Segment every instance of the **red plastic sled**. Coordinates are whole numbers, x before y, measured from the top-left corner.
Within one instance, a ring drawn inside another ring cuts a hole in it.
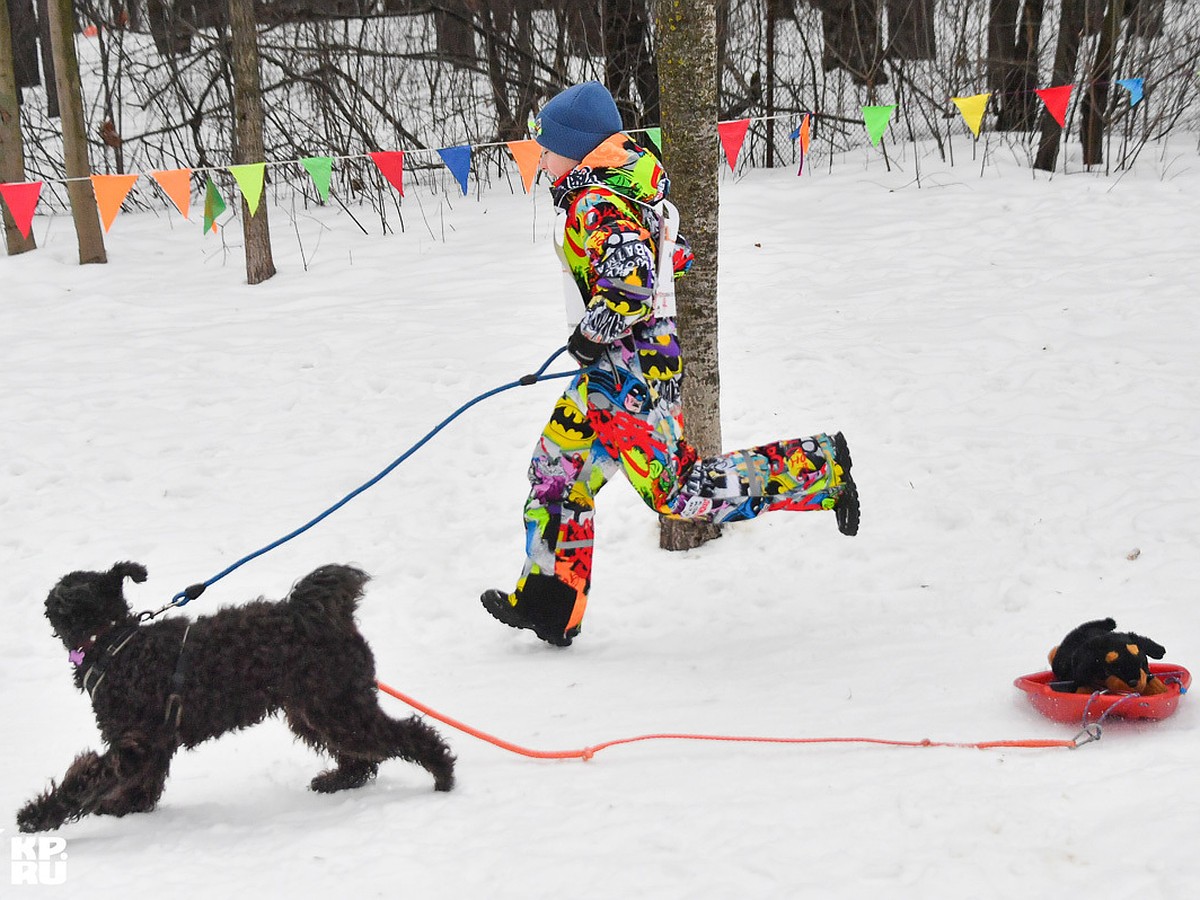
[[[1041,713],[1052,720],[1074,724],[1083,724],[1085,715],[1090,723],[1107,714],[1113,718],[1162,720],[1173,714],[1181,696],[1190,688],[1191,676],[1187,669],[1177,665],[1150,663],[1150,674],[1157,675],[1167,683],[1169,689],[1166,693],[1150,696],[1116,693],[1106,693],[1098,695],[1056,692],[1049,685],[1056,678],[1050,670],[1019,677],[1014,682],[1015,686],[1025,692],[1033,706]]]

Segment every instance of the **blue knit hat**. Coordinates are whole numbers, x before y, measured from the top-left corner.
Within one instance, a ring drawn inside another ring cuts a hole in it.
[[[535,120],[535,138],[542,147],[570,159],[581,160],[610,136],[623,130],[620,114],[610,92],[599,81],[589,81],[568,88],[551,99],[542,109]]]

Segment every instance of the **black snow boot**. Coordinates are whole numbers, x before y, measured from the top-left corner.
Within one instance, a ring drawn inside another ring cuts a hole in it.
[[[564,583],[550,576],[534,574],[526,577],[523,589],[512,594],[496,589],[487,590],[479,597],[483,606],[494,618],[513,628],[533,630],[538,638],[552,645],[563,647],[569,646],[580,631],[578,624],[568,631],[567,626],[576,602],[575,591]]]
[[[847,443],[842,433],[838,432],[834,437],[835,449],[835,464],[841,471],[842,488],[834,508],[838,529],[843,535],[852,536],[858,534],[860,518],[860,505],[856,485],[850,473],[852,462]]]

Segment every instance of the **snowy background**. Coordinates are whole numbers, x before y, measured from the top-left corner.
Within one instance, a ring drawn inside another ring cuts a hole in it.
[[[1168,662],[1200,667],[1200,480],[1200,272],[1196,265],[1200,162],[1192,142],[1166,146],[1123,177],[1034,173],[1011,160],[973,161],[963,140],[957,168],[883,160],[869,150],[799,178],[789,169],[723,176],[720,278],[724,442],[728,449],[830,429],[847,433],[864,506],[861,535],[845,539],[829,514],[778,514],[728,528],[723,539],[686,555],[657,550],[657,521],[619,480],[600,495],[595,583],[582,637],[562,651],[494,622],[477,603],[483,588],[510,587],[520,568],[527,456],[563,382],[508,391],[471,411],[381,483],[312,531],[230,575],[185,609],[189,616],[286,590],[322,562],[355,562],[374,574],[359,616],[383,681],[462,721],[533,749],[571,749],[649,732],[956,741],[1072,737],[1078,729],[1041,718],[1012,685],[1078,622],[1106,615],[1165,644]],[[549,198],[492,189],[466,199],[447,192],[407,197],[406,233],[365,236],[343,212],[271,209],[278,277],[245,286],[238,222],[216,237],[170,212],[121,215],[107,238],[109,265],[80,267],[68,216],[34,219],[40,251],[0,261],[0,505],[4,627],[0,629],[0,840],[7,848],[17,810],[98,736],[41,610],[46,592],[64,572],[131,559],[148,565],[151,580],[126,590],[135,609],[152,608],[306,521],[380,470],[464,400],[533,369],[565,340]],[[1200,878],[1196,702],[1185,697],[1175,716],[1156,724],[1109,723],[1100,742],[1072,751],[654,742],[611,748],[588,762],[528,760],[439,725],[458,756],[458,789],[437,795],[419,768],[392,761],[366,789],[328,797],[305,790],[324,763],[274,721],[178,756],[157,813],[68,825],[65,886],[0,885],[4,897],[68,892],[93,897],[810,897],[814,898],[1191,897]],[[411,710],[386,695],[381,702],[396,717]]]

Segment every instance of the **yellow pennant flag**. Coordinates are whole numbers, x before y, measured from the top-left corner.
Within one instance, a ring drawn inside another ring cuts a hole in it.
[[[508,148],[516,162],[524,184],[526,193],[530,192],[537,173],[541,154],[541,147],[536,141],[531,140],[513,141],[506,142]]]
[[[991,93],[985,93],[966,97],[957,97],[951,98],[953,103],[958,107],[966,123],[977,138],[980,134],[982,119]]]
[[[129,175],[92,175],[91,180],[97,204],[106,233],[109,230],[124,200],[139,176],[135,174]]]
[[[183,169],[151,171],[151,175],[179,211],[183,217],[187,218],[190,210],[191,182],[192,169]]]
[[[227,168],[234,177],[246,201],[250,217],[255,215],[262,195],[265,173],[265,163],[255,163],[231,166]]]

